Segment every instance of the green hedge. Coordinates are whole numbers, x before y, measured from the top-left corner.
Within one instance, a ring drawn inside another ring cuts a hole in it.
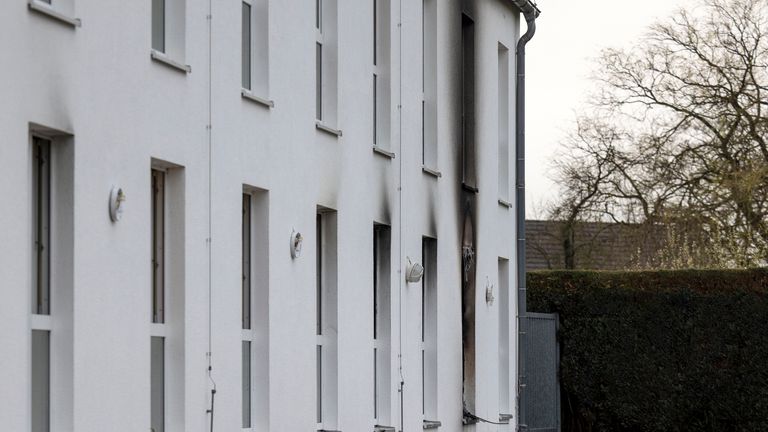
[[[768,269],[728,271],[592,272],[536,272],[528,274],[528,310],[534,312],[556,312],[560,314],[561,373],[563,431],[768,431]]]

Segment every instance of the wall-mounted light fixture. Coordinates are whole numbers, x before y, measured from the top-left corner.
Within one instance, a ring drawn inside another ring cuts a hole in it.
[[[420,281],[424,273],[424,268],[419,262],[413,263],[409,257],[407,257],[406,274],[406,282],[411,283],[416,283]]]
[[[126,195],[122,189],[116,186],[111,189],[109,200],[109,209],[110,217],[113,222],[119,221],[122,217],[125,207]]]
[[[495,298],[494,297],[493,290],[494,286],[489,280],[487,276],[486,279],[486,293],[485,295],[487,304],[492,307]]]
[[[293,259],[300,257],[302,248],[303,241],[303,237],[301,233],[292,230],[290,241],[290,252]]]

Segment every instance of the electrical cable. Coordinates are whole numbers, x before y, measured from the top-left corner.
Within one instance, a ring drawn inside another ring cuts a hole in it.
[[[480,417],[472,413],[465,409],[464,408],[463,416],[466,418],[480,422],[497,425],[506,425],[509,423],[495,422],[491,421]]]
[[[206,354],[208,364],[207,369],[208,378],[212,385],[211,392],[211,405],[207,412],[210,416],[210,432],[214,431],[214,405],[216,390],[216,383],[212,376],[212,168],[212,68],[212,0],[208,0],[208,13],[206,17],[208,30],[208,121],[206,126],[208,146],[208,234],[206,241],[207,245],[208,263],[208,350]]]
[[[403,258],[403,201],[402,197],[403,193],[403,162],[404,156],[402,142],[402,33],[402,0],[400,0],[398,15],[399,61],[398,68],[399,72],[398,121],[398,151],[400,152],[399,167],[398,202],[399,220],[399,265],[401,269],[404,263]],[[399,280],[399,315],[398,319],[399,329],[399,335],[398,339],[399,347],[398,357],[399,367],[398,371],[400,379],[399,387],[400,405],[400,432],[404,432],[404,382],[402,357],[403,347],[402,327],[403,317],[403,285],[405,276],[401,270]]]

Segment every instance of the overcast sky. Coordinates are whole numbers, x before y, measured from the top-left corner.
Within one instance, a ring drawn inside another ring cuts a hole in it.
[[[696,0],[539,0],[538,4],[543,13],[537,21],[537,33],[527,48],[527,101],[526,162],[527,217],[542,217],[544,203],[556,197],[558,188],[548,177],[551,173],[551,161],[563,138],[574,123],[575,114],[583,104],[586,96],[594,86],[588,78],[595,65],[594,60],[605,47],[630,47],[646,30],[647,26],[659,18],[664,18],[682,6],[696,4]]]

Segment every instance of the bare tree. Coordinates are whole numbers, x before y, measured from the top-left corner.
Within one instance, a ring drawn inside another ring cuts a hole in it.
[[[607,49],[600,58],[596,75],[600,90],[593,103],[594,110],[578,121],[577,130],[567,142],[568,152],[557,166],[558,178],[564,191],[560,200],[553,206],[552,215],[563,220],[587,220],[596,218],[624,223],[635,222],[688,226],[695,220],[708,245],[728,255],[727,266],[763,265],[768,257],[768,122],[768,42],[766,38],[768,3],[763,0],[703,0],[700,8],[679,11],[667,21],[655,24],[633,49]]]

